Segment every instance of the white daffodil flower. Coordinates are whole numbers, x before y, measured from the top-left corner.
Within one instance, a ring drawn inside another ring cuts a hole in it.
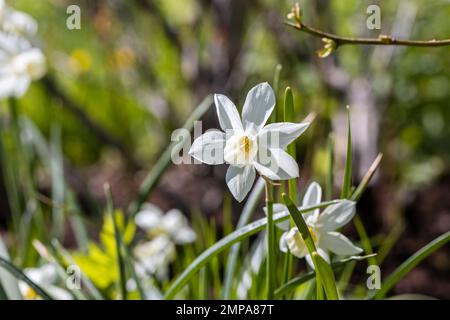
[[[287,146],[305,131],[310,123],[274,123],[265,125],[275,106],[275,95],[269,83],[261,83],[252,88],[248,93],[242,111],[242,120],[233,102],[225,96],[220,94],[215,94],[214,99],[220,126],[224,132],[217,130],[209,130],[194,141],[189,153],[192,157],[206,164],[221,164],[226,163],[230,165],[226,174],[226,182],[235,199],[241,202],[249,192],[255,179],[255,169],[262,175],[272,180],[284,180],[298,177],[299,169],[296,161],[284,150]]]
[[[348,223],[353,217],[355,213],[355,202],[348,200],[344,200],[336,204],[328,206],[321,214],[319,209],[309,212],[303,215],[316,247],[317,251],[323,258],[329,262],[329,257],[328,252],[343,256],[348,256],[361,253],[363,250],[355,245],[346,237],[336,230]],[[289,229],[289,221],[280,223],[276,225],[284,230],[289,230],[283,233],[280,239],[280,251],[285,252],[289,251],[295,256],[299,258],[305,257],[309,265],[314,268],[313,264],[305,243],[301,235],[296,227]],[[303,199],[303,207],[315,206],[321,202],[322,191],[320,186],[314,181],[308,188]],[[288,211],[285,205],[277,204],[274,207],[274,213],[284,212]]]
[[[40,49],[32,47],[28,41],[22,38],[16,36],[0,33],[0,99],[8,97],[20,97],[24,95],[28,88],[32,80],[40,79],[46,72],[46,66],[45,57]]]
[[[38,26],[36,21],[29,15],[23,12],[14,9],[5,4],[5,0],[0,0],[0,29],[4,32],[25,36],[32,36],[37,33]]]
[[[141,278],[151,275],[156,275],[157,278],[162,279],[167,278],[169,264],[174,260],[176,255],[175,246],[172,240],[168,236],[161,235],[152,240],[137,245],[134,250],[134,253],[137,259],[136,272]]]
[[[145,203],[141,211],[136,214],[135,221],[136,225],[145,230],[150,237],[164,236],[171,240],[177,244],[184,244],[191,243],[196,240],[196,235],[193,229],[189,225],[187,220],[180,210],[174,209],[169,210],[165,215],[162,210],[153,204]]]
[[[59,300],[72,300],[73,298],[70,292],[55,285],[58,279],[56,268],[50,264],[45,264],[38,268],[28,268],[24,270],[25,275],[29,278],[35,283],[43,289],[53,298]],[[28,300],[35,300],[39,298],[38,294],[26,283],[20,280],[19,284],[19,288],[23,297]]]

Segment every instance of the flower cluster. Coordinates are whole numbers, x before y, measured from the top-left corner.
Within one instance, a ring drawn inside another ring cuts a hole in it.
[[[290,123],[286,122],[266,124],[275,106],[275,94],[268,83],[261,83],[252,88],[248,93],[242,111],[242,119],[232,101],[225,96],[217,93],[214,98],[218,119],[223,132],[218,130],[209,130],[194,141],[189,152],[192,157],[206,164],[221,164],[225,163],[230,165],[226,174],[226,182],[232,194],[240,203],[251,189],[255,179],[256,171],[262,176],[270,180],[287,180],[299,177],[299,169],[295,160],[285,151],[286,147],[304,132],[308,127],[310,123]],[[355,205],[353,201],[344,200],[328,207],[320,214],[319,208],[303,216],[309,229],[318,252],[325,260],[329,261],[329,252],[339,255],[350,255],[362,253],[362,249],[357,247],[347,238],[336,230],[343,226],[353,218],[355,211]],[[277,225],[285,231],[280,240],[280,251],[285,252],[290,251],[293,255],[301,258],[305,257],[309,264],[314,267],[304,240],[296,227],[289,230],[289,221]],[[320,204],[322,191],[319,185],[315,182],[310,185],[303,199],[303,206],[313,206]],[[273,208],[275,213],[288,212],[287,206],[280,204],[274,204]]]
[[[37,80],[46,74],[46,65],[44,55],[40,49],[32,45],[31,40],[36,34],[37,30],[37,23],[32,17],[22,12],[12,9],[6,4],[4,0],[0,0],[0,99],[10,97],[20,97],[24,95],[28,88],[32,80]]]
[[[35,268],[28,268],[24,270],[25,275],[36,284],[46,291],[52,298],[60,300],[71,300],[73,299],[72,295],[69,291],[64,289],[57,285],[58,279],[58,274],[55,266],[51,264],[43,264],[42,266]],[[24,281],[19,281],[19,288],[22,295],[26,300],[35,300],[39,298],[38,294]]]
[[[304,132],[308,127],[310,123],[292,123],[286,122],[266,124],[275,106],[275,95],[269,83],[261,83],[251,89],[248,93],[242,111],[242,120],[233,102],[224,95],[216,94],[214,99],[220,126],[224,132],[217,130],[209,130],[194,141],[189,152],[191,156],[200,161],[209,164],[221,164],[226,163],[230,165],[226,174],[226,182],[233,196],[240,202],[246,197],[254,182],[256,175],[256,171],[263,176],[272,180],[286,180],[298,177],[299,169],[295,160],[285,151],[286,147]]]

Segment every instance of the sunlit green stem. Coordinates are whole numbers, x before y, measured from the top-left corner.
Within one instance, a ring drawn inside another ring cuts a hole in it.
[[[125,264],[123,257],[122,245],[122,241],[117,224],[116,217],[114,212],[112,194],[109,184],[106,184],[104,187],[107,203],[107,212],[111,219],[114,231],[115,241],[115,246],[117,258],[117,262],[119,273],[119,280],[118,285],[121,299],[127,299],[126,279]]]
[[[268,295],[268,299],[273,299],[274,295],[274,290],[276,289],[275,276],[275,248],[274,244],[275,238],[275,233],[273,217],[273,196],[274,190],[273,186],[270,181],[266,179],[265,192],[266,190],[266,198],[267,220],[267,254],[267,279]]]

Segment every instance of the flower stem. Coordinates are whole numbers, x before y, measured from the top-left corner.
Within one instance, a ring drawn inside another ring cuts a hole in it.
[[[266,195],[267,221],[267,246],[268,250],[267,259],[267,279],[268,295],[268,299],[273,299],[274,295],[274,290],[276,289],[275,276],[275,250],[274,243],[275,233],[273,217],[273,192],[274,194],[273,186],[270,181],[266,179],[266,183],[265,187]]]

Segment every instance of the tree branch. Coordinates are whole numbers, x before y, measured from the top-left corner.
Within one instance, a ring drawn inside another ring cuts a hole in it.
[[[390,45],[403,46],[426,47],[435,47],[446,46],[450,45],[450,39],[438,40],[434,39],[430,40],[409,40],[395,39],[394,37],[387,35],[381,35],[377,38],[362,38],[344,37],[340,36],[330,33],[322,31],[306,25],[300,22],[283,22],[287,25],[295,29],[309,34],[318,37],[323,38],[330,39],[334,41],[337,47],[344,45]]]

